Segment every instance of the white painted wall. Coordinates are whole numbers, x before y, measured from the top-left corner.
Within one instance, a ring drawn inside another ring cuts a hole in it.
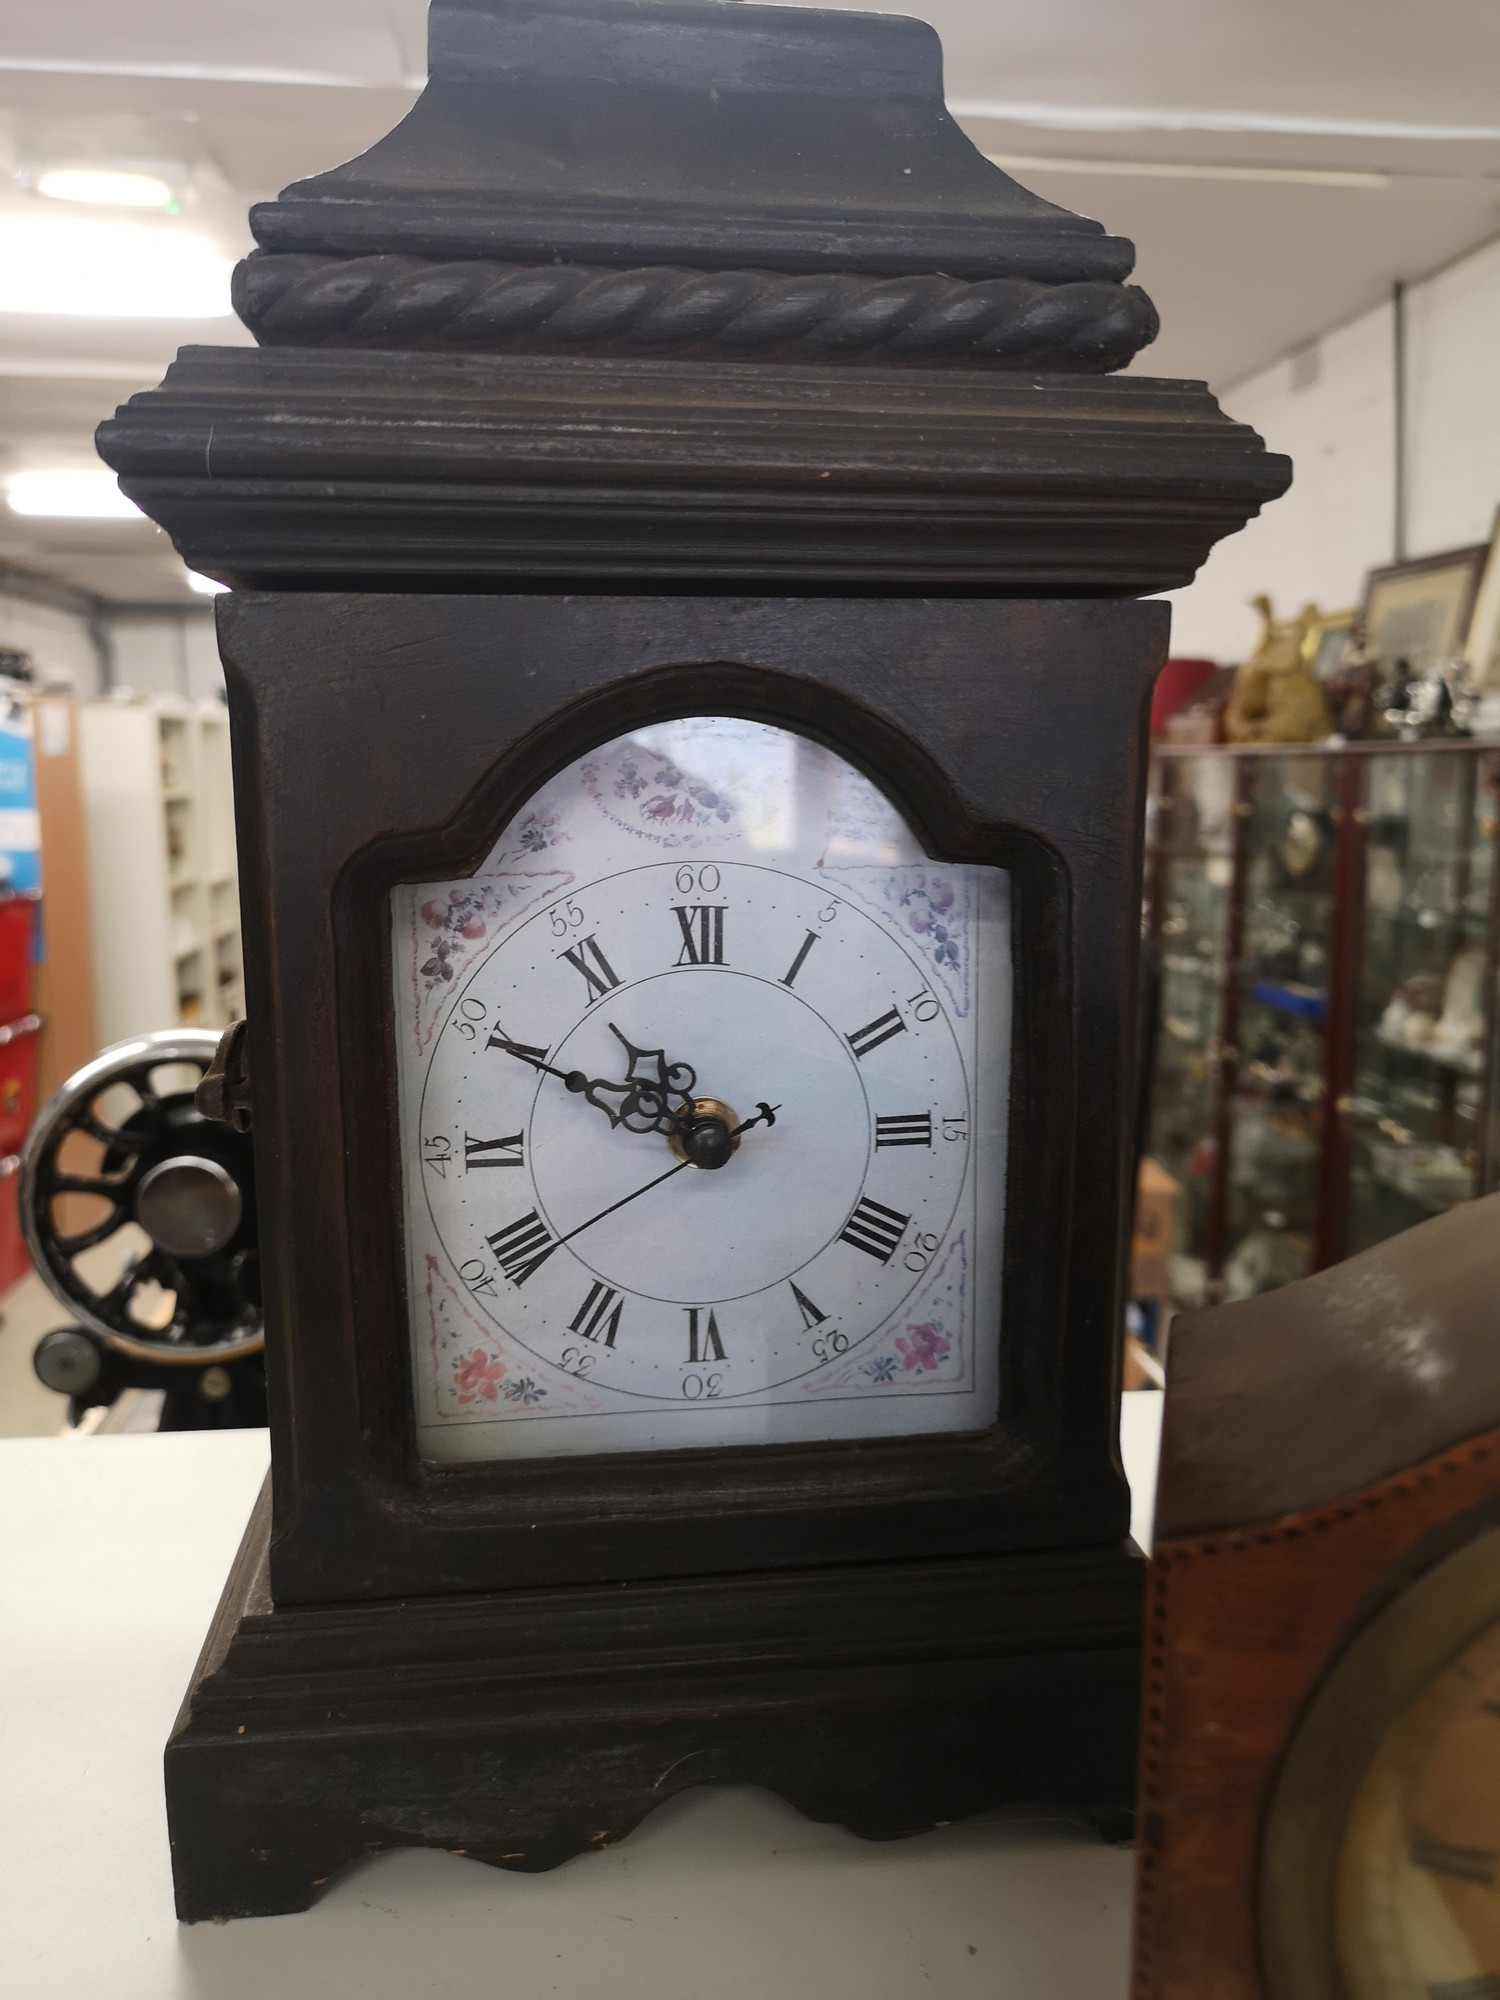
[[[89,697],[101,692],[98,656],[87,622],[73,613],[12,597],[0,592],[0,648],[21,650],[31,655],[43,681],[65,683],[81,696]]]
[[[145,617],[127,612],[114,614],[106,623],[114,658],[114,682],[142,693],[183,695],[192,699],[211,698],[223,688],[212,610],[193,606],[183,615]],[[67,683],[82,699],[94,698],[105,693],[96,646],[87,619],[76,613],[0,593],[0,649],[15,648],[31,654],[43,681]]]
[[[145,618],[130,614],[116,615],[111,622],[116,684],[149,694],[176,694],[195,699],[212,697],[224,686],[211,611],[206,608],[180,616]]]
[[[1295,460],[1294,487],[1242,533],[1219,546],[1192,587],[1174,594],[1173,653],[1231,663],[1244,658],[1260,627],[1246,600],[1265,590],[1286,613],[1312,598],[1331,611],[1358,603],[1365,571],[1394,559],[1394,382],[1391,309],[1387,305],[1325,335],[1317,345],[1315,380],[1293,355],[1223,394],[1224,409]],[[1500,495],[1500,239],[1409,290],[1407,297],[1408,555],[1418,556],[1488,539]]]

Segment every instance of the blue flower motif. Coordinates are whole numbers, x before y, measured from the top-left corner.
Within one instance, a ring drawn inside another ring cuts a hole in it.
[[[545,1398],[547,1391],[528,1377],[523,1377],[506,1385],[503,1393],[507,1400],[528,1407],[534,1406]]]
[[[896,1365],[895,1358],[891,1356],[882,1356],[864,1365],[863,1372],[875,1383],[887,1383],[895,1379]]]

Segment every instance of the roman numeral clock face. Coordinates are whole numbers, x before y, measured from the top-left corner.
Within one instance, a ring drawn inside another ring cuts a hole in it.
[[[830,751],[783,730],[726,718],[692,718],[615,741],[563,771],[521,812],[473,878],[398,887],[392,909],[408,1277],[418,1438],[424,1457],[455,1460],[980,1429],[996,1420],[1011,1002],[1009,891],[1003,871],[935,863],[871,783]]]

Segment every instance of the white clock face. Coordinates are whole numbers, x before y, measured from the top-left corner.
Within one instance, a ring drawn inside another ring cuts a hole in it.
[[[391,897],[415,1412],[422,1455],[445,1461],[974,1430],[995,1421],[1011,1012],[1009,884],[1003,871],[931,862],[889,802],[843,759],[794,733],[731,718],[692,718],[623,737],[567,768],[521,811],[475,876],[459,882],[400,886]]]

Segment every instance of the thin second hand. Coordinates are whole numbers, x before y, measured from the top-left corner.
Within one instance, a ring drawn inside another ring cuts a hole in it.
[[[608,1216],[694,1164],[692,1160],[685,1160],[594,1215],[558,1239],[555,1247],[560,1247]],[[731,1132],[730,1137],[735,1138],[755,1125],[774,1122],[774,1114],[781,1106],[763,1106],[756,1116],[744,1121]]]

